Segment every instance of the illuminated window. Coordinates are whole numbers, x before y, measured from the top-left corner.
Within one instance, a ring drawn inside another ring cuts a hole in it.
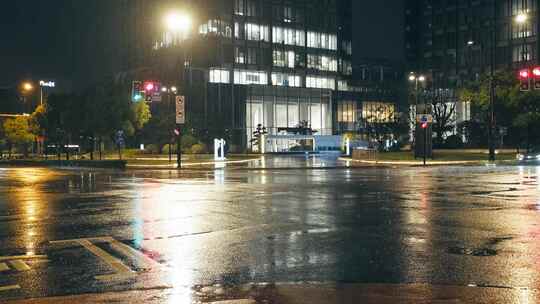
[[[266,72],[261,71],[239,70],[235,70],[234,73],[234,78],[235,76],[234,82],[235,84],[246,85],[252,84],[267,85],[268,83],[268,76]]]
[[[331,50],[337,50],[337,36],[335,35],[323,33],[313,32],[308,32],[308,47],[313,48],[319,48]]]
[[[227,37],[229,38],[232,37],[232,29],[229,23],[219,20],[209,20],[208,22],[201,25],[200,25],[199,29],[199,33],[202,35],[211,35]]]
[[[277,86],[302,87],[301,86],[301,77],[296,75],[289,74],[283,73],[272,73],[272,85]]]
[[[240,47],[235,47],[235,63],[241,64],[245,64],[246,62],[246,53],[244,48]]]
[[[269,42],[269,28],[270,27],[251,23],[246,23],[244,26],[245,33],[245,37],[247,40],[260,41],[265,41]]]
[[[293,51],[282,51],[274,50],[273,53],[273,65],[279,67],[283,67],[294,68],[296,59],[295,52]]]
[[[230,81],[230,71],[222,69],[210,69],[209,74],[209,82],[212,83],[229,83]]]
[[[357,105],[356,102],[352,101],[345,101],[343,102],[339,102],[338,104],[337,115],[337,121],[339,122],[352,123],[356,122]]]
[[[306,87],[309,88],[315,88],[328,89],[335,90],[335,79],[333,78],[317,76],[307,76],[306,79]]]
[[[273,27],[272,30],[273,37],[272,42],[277,43],[289,45],[304,46],[305,42],[305,33],[303,30],[299,30],[287,28],[279,27]]]
[[[391,103],[377,102],[362,102],[362,117],[366,122],[371,123],[385,123],[394,122],[396,119],[395,105]]]
[[[318,55],[309,54],[308,57],[308,68],[313,69],[315,69],[323,71],[328,71],[337,72],[337,58],[333,57]]]

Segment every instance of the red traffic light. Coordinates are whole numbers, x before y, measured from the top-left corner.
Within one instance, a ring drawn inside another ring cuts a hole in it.
[[[423,122],[421,125],[422,130],[423,129],[426,129],[428,127],[428,123],[427,122]]]
[[[528,69],[523,69],[519,71],[519,74],[520,78],[525,79],[529,78],[530,77],[530,73]]]
[[[144,85],[144,89],[147,91],[152,91],[156,88],[155,87],[154,83],[150,82],[146,82]]]

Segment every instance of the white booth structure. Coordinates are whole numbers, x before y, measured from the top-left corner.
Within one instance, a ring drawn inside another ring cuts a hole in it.
[[[320,135],[266,135],[262,137],[261,146],[261,153],[284,153],[307,152],[337,152],[341,151],[342,143],[342,136]]]

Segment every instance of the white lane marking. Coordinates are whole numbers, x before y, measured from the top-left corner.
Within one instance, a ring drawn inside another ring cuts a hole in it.
[[[48,257],[45,255],[20,255],[18,256],[0,256],[0,261],[21,260],[38,259],[45,259]]]
[[[131,269],[125,265],[118,259],[117,259],[108,253],[87,240],[81,240],[77,242],[95,255],[100,258],[118,273],[114,275],[108,275],[98,276],[94,277],[99,280],[108,280],[112,277],[116,277],[119,275],[133,274],[132,273]]]
[[[31,269],[26,263],[20,260],[14,260],[7,262],[18,271],[27,271]]]
[[[131,258],[135,261],[136,266],[141,269],[148,270],[152,269],[152,266],[159,266],[159,263],[148,257],[139,251],[127,245],[122,243],[111,237],[112,238],[103,238],[110,243],[112,248],[124,255]]]
[[[0,292],[13,290],[22,288],[19,286],[21,285],[10,285],[6,286],[0,286]]]
[[[5,263],[0,263],[0,272],[6,271],[10,269],[8,265]]]
[[[152,268],[151,264],[159,265],[159,264],[135,249],[120,242],[111,237],[94,237],[96,238],[75,239],[56,241],[52,241],[49,243],[56,244],[74,242],[82,246],[109,265],[117,273],[105,275],[95,276],[95,278],[102,281],[106,281],[124,279],[135,277],[137,273],[124,264],[120,259],[116,258],[92,243],[96,241],[105,242],[109,243],[114,250],[125,256],[134,260],[136,266],[144,270],[148,270]]]

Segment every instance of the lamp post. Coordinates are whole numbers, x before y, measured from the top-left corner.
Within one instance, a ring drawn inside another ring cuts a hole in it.
[[[41,80],[39,83],[40,89],[40,103],[41,107],[43,105],[44,95],[44,88],[55,88],[56,85],[54,81],[45,81]]]
[[[192,22],[191,18],[187,14],[178,12],[171,12],[164,17],[165,25],[167,30],[174,34],[174,39],[186,39],[191,29]],[[177,124],[177,156],[177,163],[178,169],[181,169],[181,138],[182,134],[181,129],[181,124]],[[185,82],[186,74],[186,49],[187,48],[183,47],[183,59],[184,63],[181,68],[183,74],[182,93],[186,96],[186,86]],[[172,87],[171,90],[174,88],[175,92],[177,91],[177,87]]]
[[[417,128],[417,117],[419,110],[418,111],[419,95],[419,84],[421,83],[425,83],[426,79],[427,78],[423,75],[416,75],[413,71],[409,76],[409,81],[414,83],[415,87],[415,102],[414,119],[415,131]],[[424,154],[423,152],[424,165],[426,164],[427,144],[427,128],[424,128]],[[424,101],[424,107],[423,112],[426,113],[427,111],[427,105]],[[415,159],[417,156],[416,139],[416,135],[415,138]]]
[[[167,95],[167,112],[170,113],[171,111],[171,95],[176,95],[177,91],[177,87],[175,86],[168,87],[164,85],[161,89],[162,93]],[[169,150],[168,148],[169,163],[173,162],[172,161],[172,141],[170,137],[169,142]]]

